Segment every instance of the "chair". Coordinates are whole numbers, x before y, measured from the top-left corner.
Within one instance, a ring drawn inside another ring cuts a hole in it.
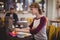
[[[33,18],[29,18],[31,17],[25,19],[28,21],[28,25],[29,25],[33,22]]]

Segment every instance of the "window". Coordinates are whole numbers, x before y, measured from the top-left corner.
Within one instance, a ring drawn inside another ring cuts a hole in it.
[[[32,0],[15,0],[17,8],[15,9],[18,11],[29,10],[29,5],[34,1]]]

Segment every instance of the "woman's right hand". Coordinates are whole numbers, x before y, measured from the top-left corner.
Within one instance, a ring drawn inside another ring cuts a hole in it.
[[[30,32],[29,29],[30,28],[25,28],[21,29],[19,28],[15,28],[15,31],[18,32]]]
[[[16,28],[14,29],[16,32],[20,31],[20,28]]]

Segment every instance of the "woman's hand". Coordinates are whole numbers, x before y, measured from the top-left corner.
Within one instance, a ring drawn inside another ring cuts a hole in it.
[[[23,29],[30,30],[30,28],[28,26],[27,28],[23,28]]]
[[[32,27],[32,29],[35,29],[37,27]]]
[[[18,28],[13,29],[17,32],[21,30]]]
[[[18,29],[20,28],[15,28],[15,31],[18,32],[30,32],[28,28]]]

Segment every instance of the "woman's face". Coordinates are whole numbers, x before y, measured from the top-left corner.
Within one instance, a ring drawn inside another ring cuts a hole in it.
[[[30,8],[30,12],[34,15],[36,14],[37,10],[37,8]]]

